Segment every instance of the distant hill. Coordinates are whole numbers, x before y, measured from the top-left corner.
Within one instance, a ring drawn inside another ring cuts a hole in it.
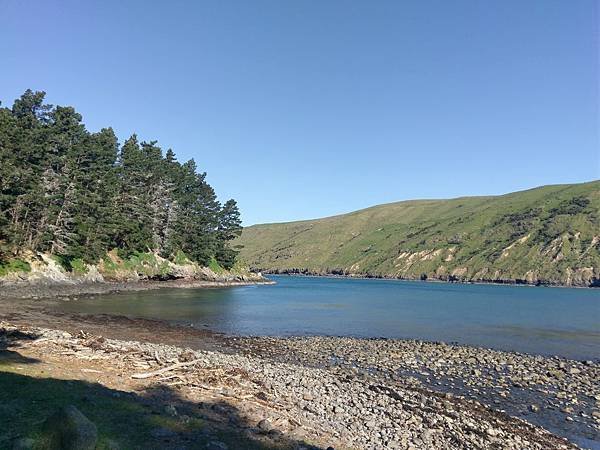
[[[242,235],[233,243],[243,246],[240,256],[242,261],[259,270],[272,273],[300,273],[417,279],[586,286],[600,286],[600,180],[581,184],[545,186],[499,196],[467,197],[445,200],[414,200],[381,205],[342,215],[313,220],[286,223],[255,225],[244,229]]]

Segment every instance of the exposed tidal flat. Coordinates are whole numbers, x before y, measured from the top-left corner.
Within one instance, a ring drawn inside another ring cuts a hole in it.
[[[188,338],[195,335],[199,339],[188,347],[166,344],[181,332],[178,327],[158,322],[127,321],[129,339],[113,339],[77,329],[82,326],[73,315],[70,332],[0,322],[0,339],[9,352],[20,355],[15,367],[1,365],[0,380],[12,370],[31,377],[39,366],[44,376],[90,381],[104,386],[109,391],[72,400],[88,417],[106,417],[106,410],[99,415],[95,408],[108,396],[136,404],[122,421],[143,421],[136,431],[136,444],[142,448],[227,448],[366,449],[461,449],[482,448],[541,449],[597,448],[600,441],[599,389],[600,365],[593,361],[584,362],[421,341],[324,337],[299,337],[295,338],[212,336],[214,346],[205,348],[206,336],[190,329]],[[0,436],[0,443],[21,439],[19,413],[0,418],[10,426]],[[111,448],[130,448],[127,435],[111,434],[110,426],[105,424],[104,435],[110,437]],[[20,394],[4,390],[2,410],[9,411],[18,403]],[[121,322],[116,317],[104,336],[110,336]],[[152,338],[138,339],[146,326],[152,328]],[[23,361],[30,362],[25,373]]]
[[[215,289],[166,289],[93,295],[73,295],[50,299],[1,300],[0,312],[8,347],[25,358],[40,360],[47,375],[86,378],[152,404],[152,414],[169,420],[169,426],[155,426],[155,421],[136,439],[148,448],[356,448],[448,449],[487,448],[600,448],[600,366],[597,355],[598,299],[591,290],[436,284],[366,280],[276,277],[277,284]],[[33,336],[12,345],[9,329]],[[204,421],[200,431],[190,426],[196,419]],[[226,440],[233,433],[245,444]],[[150,391],[162,394],[148,397]],[[497,339],[488,347],[490,337]],[[134,378],[141,373],[149,377]]]

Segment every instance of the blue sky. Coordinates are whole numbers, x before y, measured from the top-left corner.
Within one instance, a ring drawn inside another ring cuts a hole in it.
[[[336,1],[332,0],[256,1],[38,1],[0,0],[0,101],[8,105],[26,89],[46,90],[48,103],[76,106],[91,131],[112,125],[121,141],[132,133],[174,149],[180,160],[194,158],[222,199],[237,198],[245,224],[319,217],[404,199],[503,193],[544,184],[577,182],[600,178],[598,35],[598,3],[593,0],[463,1]]]

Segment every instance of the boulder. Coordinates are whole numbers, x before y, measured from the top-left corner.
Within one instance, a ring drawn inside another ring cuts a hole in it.
[[[73,405],[69,405],[59,410],[47,419],[43,427],[47,437],[49,449],[64,450],[91,450],[95,449],[97,441],[97,427],[87,418]]]
[[[16,440],[13,444],[12,450],[33,450],[35,447],[36,442],[32,439],[28,438],[21,438]]]

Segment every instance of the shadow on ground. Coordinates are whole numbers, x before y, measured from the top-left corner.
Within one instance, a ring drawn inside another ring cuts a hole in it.
[[[139,394],[110,389],[100,384],[77,380],[65,380],[46,377],[42,370],[36,368],[40,361],[21,356],[17,351],[20,340],[33,337],[13,331],[12,335],[0,334],[0,449],[10,449],[16,440],[22,438],[32,438],[38,443],[36,448],[44,449],[43,425],[46,419],[61,407],[73,404],[98,427],[98,449],[248,449],[319,449],[277,432],[262,434],[240,414],[237,408],[225,402],[207,403],[191,402],[185,399],[173,388],[162,386],[151,388]]]
[[[21,341],[30,340],[34,340],[38,338],[38,335],[24,333],[18,330],[7,330],[0,328],[0,369],[8,364],[27,364],[40,362],[38,360],[22,356],[21,354],[14,350],[20,346]]]

